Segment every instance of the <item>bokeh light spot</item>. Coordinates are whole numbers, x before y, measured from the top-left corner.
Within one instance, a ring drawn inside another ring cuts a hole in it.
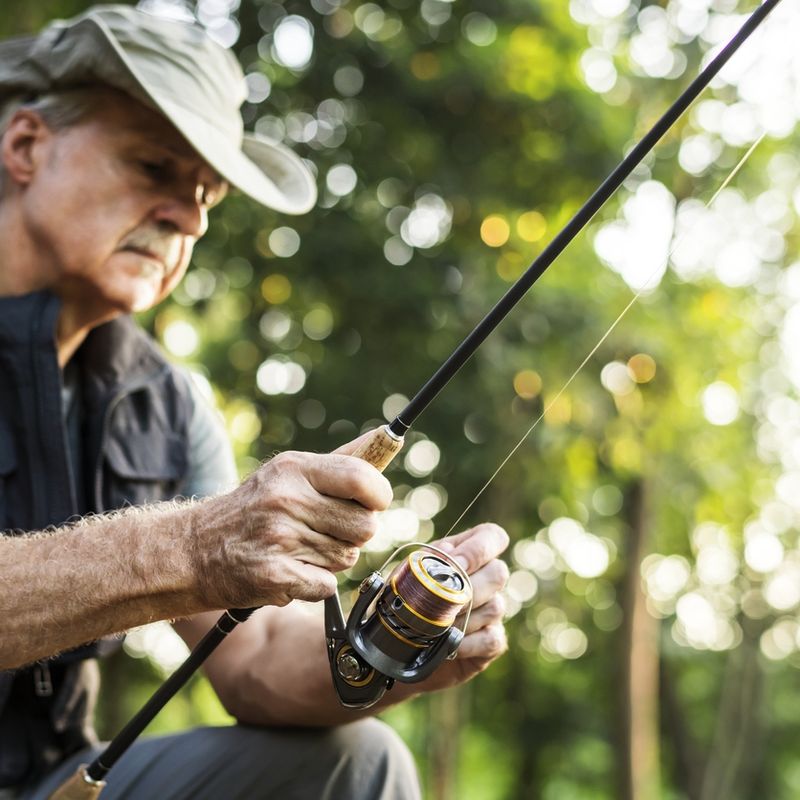
[[[413,75],[419,80],[425,81],[433,79],[439,75],[441,67],[439,59],[436,54],[429,52],[418,52],[413,55],[410,61],[410,69]]]
[[[275,357],[268,359],[261,364],[256,373],[256,381],[258,388],[266,395],[295,394],[301,390],[305,384],[306,378],[305,370],[298,364],[288,359]]]
[[[483,220],[480,229],[480,236],[484,243],[492,247],[501,247],[508,241],[510,234],[510,228],[508,222],[500,215],[490,215]]]
[[[268,240],[269,246],[273,253],[280,257],[290,257],[294,255],[298,252],[300,245],[300,235],[292,228],[285,226],[274,229],[270,234]]]
[[[547,228],[547,223],[543,215],[539,212],[534,210],[521,214],[517,221],[516,227],[517,233],[523,241],[534,243],[540,240],[545,235]]]
[[[297,410],[297,419],[300,425],[307,429],[314,429],[318,428],[324,423],[326,416],[326,410],[323,404],[319,401],[315,399],[306,399],[299,404]]]
[[[346,196],[354,190],[357,184],[357,175],[353,167],[348,164],[338,164],[331,167],[326,176],[326,186],[331,193],[339,197]]]
[[[640,353],[633,356],[628,360],[627,365],[628,371],[635,382],[641,384],[650,382],[655,377],[656,371],[656,362],[649,354]]]
[[[285,275],[279,274],[271,274],[263,279],[261,286],[261,291],[262,295],[267,302],[278,305],[284,303],[290,298],[292,291],[292,286],[290,281]]]
[[[484,47],[493,43],[497,36],[497,27],[491,18],[479,12],[473,12],[466,15],[462,22],[462,32],[469,42],[477,46]]]
[[[181,357],[187,357],[196,351],[200,343],[199,334],[193,325],[187,321],[183,320],[175,320],[167,325],[164,330],[163,335],[164,344],[169,351],[176,356]]]
[[[542,381],[540,376],[535,370],[522,370],[515,375],[513,381],[514,389],[517,395],[525,399],[532,399],[539,395],[542,388]]]
[[[382,412],[385,419],[391,422],[407,405],[410,399],[403,394],[395,393],[387,397],[382,404]]]
[[[421,440],[412,445],[405,458],[404,464],[407,471],[415,477],[422,477],[428,475],[435,469],[439,462],[440,458],[440,451],[437,445],[433,442],[429,440]]]
[[[618,361],[613,361],[603,367],[601,374],[601,384],[610,392],[616,395],[623,396],[631,393],[635,388],[635,384],[630,374],[626,365]]]
[[[713,425],[722,426],[730,424],[736,420],[739,414],[739,398],[734,388],[725,382],[717,381],[706,388],[702,395],[702,403],[704,416]]]
[[[784,554],[784,548],[777,536],[767,533],[760,533],[748,539],[744,553],[745,561],[750,568],[761,573],[770,573],[779,567],[783,560]]]
[[[272,50],[273,56],[278,63],[291,69],[299,70],[305,68],[310,63],[313,53],[313,43],[314,29],[308,19],[298,15],[289,15],[282,19],[275,30]]]
[[[362,90],[364,83],[364,76],[361,70],[357,67],[348,65],[341,67],[335,71],[333,78],[334,87],[343,97],[352,97],[358,94]]]
[[[303,330],[307,337],[313,340],[319,341],[328,337],[332,331],[333,327],[333,315],[331,310],[326,304],[318,304],[306,313],[303,319]]]

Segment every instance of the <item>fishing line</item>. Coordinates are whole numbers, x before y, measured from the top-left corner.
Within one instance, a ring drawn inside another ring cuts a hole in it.
[[[546,405],[541,413],[518,441],[447,531],[443,538],[447,538],[470,510],[505,466],[558,401],[574,380],[616,328],[629,311],[648,290],[651,282],[659,275],[661,268],[660,264],[647,277],[643,286],[638,290],[552,399]],[[751,146],[707,202],[703,206],[704,210],[709,209],[719,196],[736,176],[766,135],[765,131]],[[673,244],[666,257],[667,268],[675,251],[699,226],[699,220],[690,230],[683,233]]]

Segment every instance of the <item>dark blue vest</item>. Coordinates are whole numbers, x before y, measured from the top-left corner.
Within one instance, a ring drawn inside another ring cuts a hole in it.
[[[9,535],[63,524],[76,516],[172,498],[179,494],[188,466],[187,430],[192,407],[187,380],[167,363],[153,342],[126,316],[94,329],[74,356],[80,375],[82,405],[83,481],[75,482],[62,412],[61,377],[55,346],[55,328],[60,307],[57,297],[42,292],[20,297],[0,298],[0,532]],[[18,671],[0,672],[0,787],[18,784],[43,772],[92,740],[91,718],[97,687],[97,668],[93,658],[110,648],[108,642],[98,642]]]

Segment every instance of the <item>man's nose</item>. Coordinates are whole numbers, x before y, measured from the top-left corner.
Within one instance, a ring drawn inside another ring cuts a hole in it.
[[[176,192],[159,204],[154,215],[155,221],[160,224],[168,223],[183,235],[199,239],[208,229],[208,211],[205,201],[205,187],[201,184],[196,184],[193,189],[189,187],[184,188],[180,193]]]

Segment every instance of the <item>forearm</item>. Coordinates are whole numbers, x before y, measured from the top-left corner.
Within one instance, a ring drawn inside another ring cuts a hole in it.
[[[130,509],[107,516],[90,517],[56,531],[15,536],[0,536],[0,578],[4,587],[0,593],[0,669],[14,668],[82,644],[145,623],[204,610],[194,584],[191,548],[184,545],[191,533],[192,515],[186,505],[167,503],[140,509]]]

